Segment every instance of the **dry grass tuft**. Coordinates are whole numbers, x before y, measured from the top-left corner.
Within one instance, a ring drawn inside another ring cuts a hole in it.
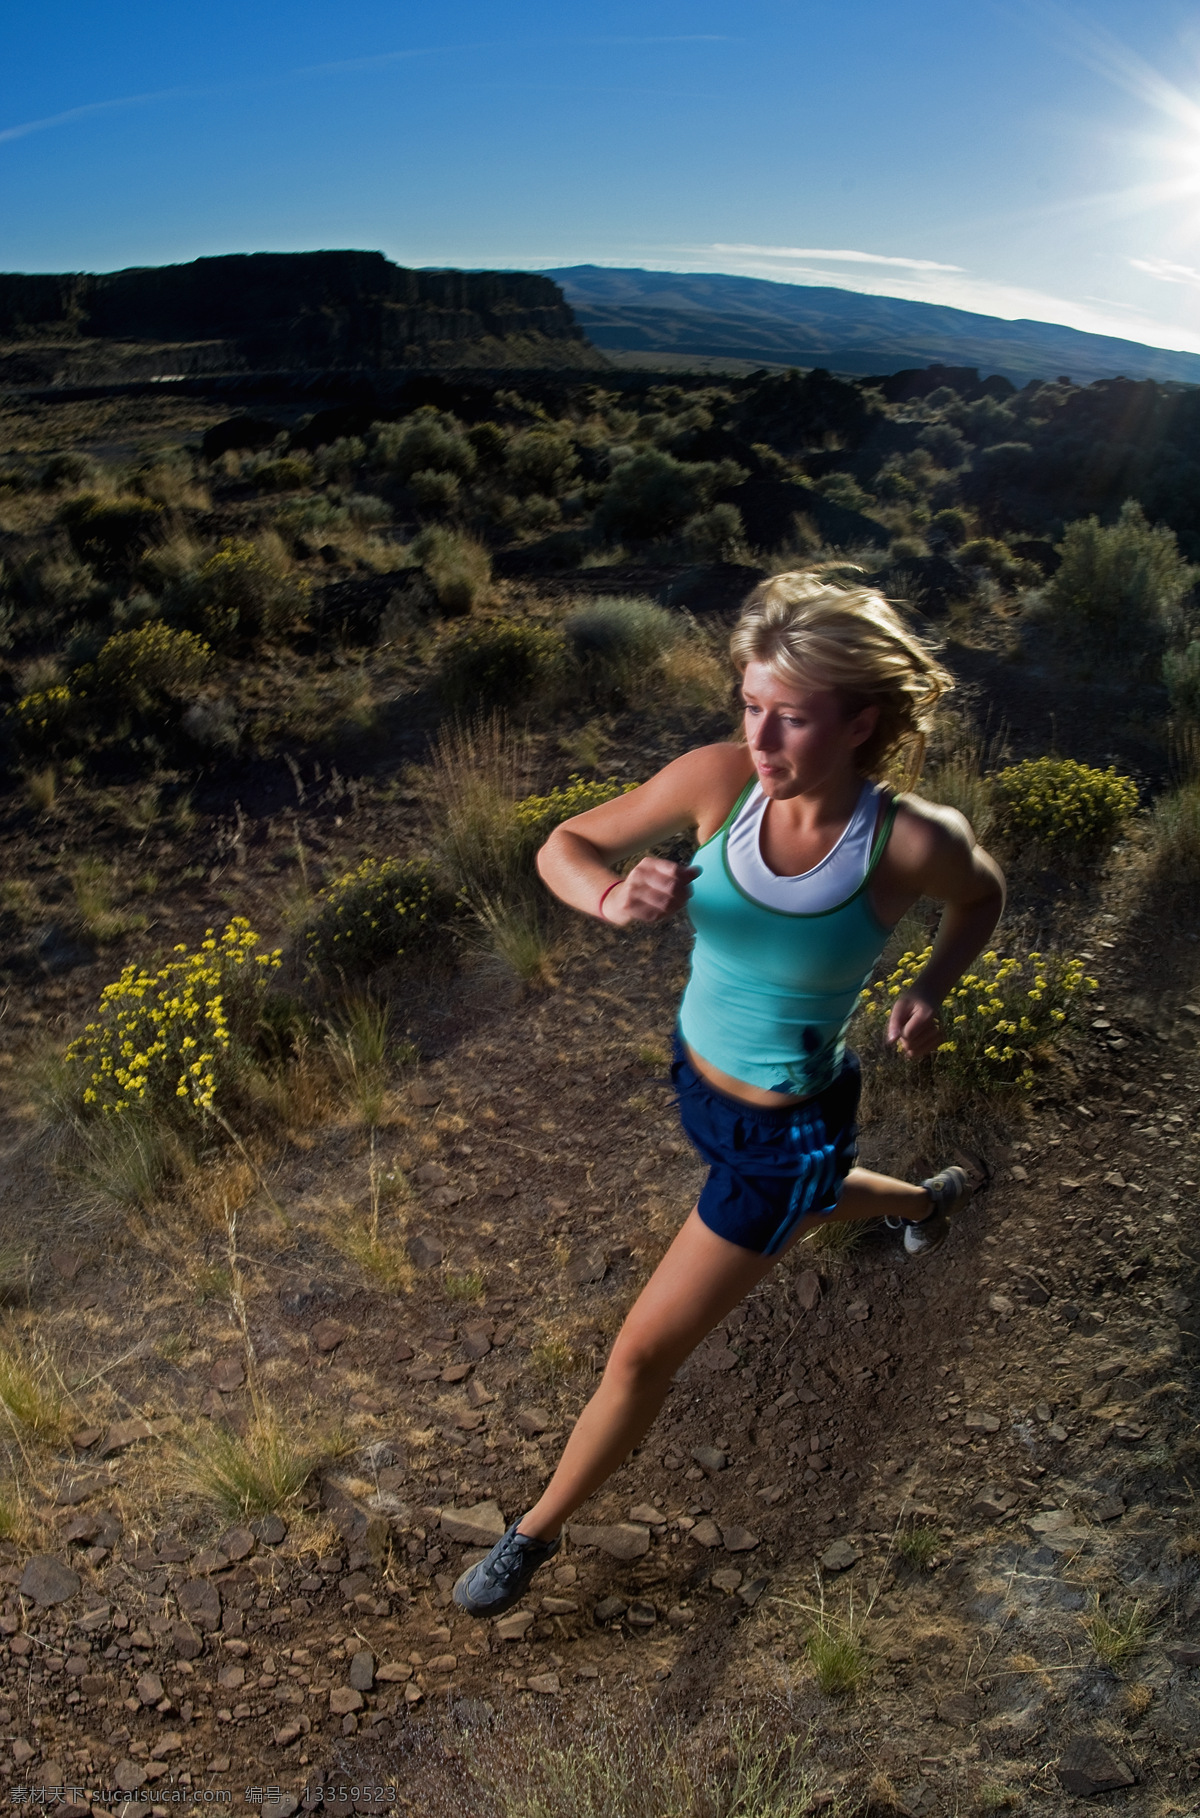
[[[701,1734],[672,1723],[661,1724],[650,1711],[602,1708],[583,1726],[563,1735],[543,1716],[472,1736],[465,1758],[474,1781],[490,1795],[498,1818],[612,1818],[804,1818],[813,1812],[819,1776],[806,1763],[808,1738],[770,1732],[764,1722],[738,1713]],[[839,1802],[823,1807],[831,1818],[843,1818],[846,1808]]]
[[[10,1332],[0,1344],[0,1413],[18,1438],[29,1436],[52,1441],[62,1433],[68,1418],[66,1391],[60,1375],[49,1354],[14,1330]]]
[[[296,1502],[318,1470],[338,1452],[339,1440],[307,1441],[265,1405],[261,1405],[244,1437],[219,1424],[195,1431],[178,1455],[177,1474],[181,1488],[214,1505],[223,1515],[236,1518],[274,1513]]]
[[[922,1525],[916,1525],[897,1532],[895,1539],[895,1550],[906,1563],[916,1571],[929,1571],[942,1547],[942,1538],[935,1529]]]
[[[835,1266],[848,1260],[861,1244],[863,1233],[861,1221],[843,1220],[832,1218],[817,1227],[802,1241],[802,1245],[810,1247],[828,1264]]]
[[[1140,1601],[1129,1604],[1118,1604],[1110,1611],[1101,1610],[1098,1600],[1093,1610],[1080,1620],[1099,1662],[1115,1673],[1144,1651],[1149,1644],[1152,1632],[1149,1617]]]
[[[443,1289],[448,1299],[462,1303],[476,1302],[482,1299],[486,1291],[486,1276],[482,1270],[475,1269],[459,1273],[447,1271],[443,1279]]]

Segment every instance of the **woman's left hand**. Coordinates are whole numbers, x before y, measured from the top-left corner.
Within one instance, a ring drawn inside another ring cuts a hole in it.
[[[912,989],[904,992],[896,999],[890,1015],[886,1038],[889,1043],[895,1043],[899,1051],[912,1059],[920,1059],[934,1052],[942,1041],[943,1033],[937,1006]]]

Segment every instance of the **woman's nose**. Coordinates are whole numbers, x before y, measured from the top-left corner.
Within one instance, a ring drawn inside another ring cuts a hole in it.
[[[772,716],[764,714],[761,719],[752,724],[748,738],[749,747],[758,750],[769,750],[777,742],[776,729]]]

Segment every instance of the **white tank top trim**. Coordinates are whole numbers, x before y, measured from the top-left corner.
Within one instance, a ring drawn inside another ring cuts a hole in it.
[[[856,807],[845,830],[829,853],[812,870],[793,876],[779,876],[769,869],[761,853],[761,831],[767,800],[757,782],[727,834],[726,861],[736,883],[751,898],[767,907],[795,914],[816,914],[835,908],[855,894],[867,876],[883,788],[869,780],[864,782]]]

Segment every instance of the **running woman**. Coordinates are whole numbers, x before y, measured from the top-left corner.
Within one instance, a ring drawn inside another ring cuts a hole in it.
[[[540,875],[561,901],[618,927],[661,922],[686,908],[696,936],[671,1068],[684,1130],[711,1168],[699,1199],[622,1325],[601,1379],[540,1498],[453,1588],[457,1606],[479,1617],[498,1615],[522,1598],[535,1571],[559,1549],[562,1526],[646,1435],[683,1360],[794,1244],[827,1220],[886,1220],[903,1231],[904,1250],[917,1257],[937,1247],[972,1187],[963,1168],[950,1166],[917,1185],[854,1167],[860,1075],[844,1038],[860,994],[896,922],[923,896],[945,905],[929,963],[892,1007],[887,1036],[911,1060],[933,1053],[943,1036],[938,1007],[990,937],[1004,904],[1003,877],[959,813],[889,789],[881,779],[907,749],[915,781],[933,713],[951,678],[880,593],[845,579],[820,571],[776,575],[750,594],[730,642],[744,705],[744,738],[691,750],[638,788],[559,825],[538,854]],[[616,867],[663,841],[694,829],[698,844],[690,867],[646,855],[624,876]]]

